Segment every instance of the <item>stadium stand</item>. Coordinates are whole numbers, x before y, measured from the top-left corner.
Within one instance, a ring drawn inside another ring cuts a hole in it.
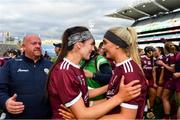
[[[120,9],[116,12],[105,16],[120,18],[125,19],[130,19],[135,21],[132,26],[135,27],[135,28],[138,33],[138,42],[139,44],[150,43],[155,43],[165,41],[163,40],[170,41],[179,41],[180,39],[180,7],[179,0],[144,0],[142,1],[137,3],[126,8]]]

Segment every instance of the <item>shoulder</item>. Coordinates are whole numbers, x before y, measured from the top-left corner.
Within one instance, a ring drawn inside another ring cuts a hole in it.
[[[55,80],[61,82],[59,81],[64,82],[67,84],[70,82],[70,83],[74,83],[75,81],[75,84],[78,76],[83,74],[82,70],[81,72],[76,68],[69,64],[65,62],[60,62],[62,63],[58,63],[57,66],[56,64],[51,73],[51,77],[55,79]]]
[[[18,63],[18,64],[24,61],[22,57],[23,56],[19,56],[19,57],[13,59],[9,59],[7,62],[7,64],[13,64],[13,65]]]
[[[122,64],[123,69],[125,73],[133,73],[134,72],[134,68],[138,67],[137,66],[136,63],[132,60],[130,61],[128,61]]]
[[[123,64],[122,63],[122,68],[124,72],[124,74],[127,78],[127,76],[131,78],[136,78],[139,74],[141,71],[140,66],[137,64],[132,60],[128,62],[127,62]]]
[[[69,74],[69,70],[68,70],[64,67],[63,69],[62,62],[61,62],[57,64],[53,67],[53,68],[51,72],[51,77],[60,78]]]
[[[73,64],[73,66],[70,62],[63,60],[65,61],[61,61],[58,65],[57,63],[56,68],[60,73],[68,75],[72,75],[78,73],[80,70],[80,66],[76,65]]]
[[[109,62],[104,56],[98,55],[96,59],[98,63],[109,63]]]
[[[107,60],[104,56],[100,55],[99,56],[98,54],[97,59],[103,59]]]

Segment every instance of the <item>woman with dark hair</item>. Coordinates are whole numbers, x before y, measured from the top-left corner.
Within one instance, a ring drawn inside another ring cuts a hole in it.
[[[103,46],[103,42],[100,42],[99,46],[98,47],[98,53],[103,56],[106,56],[105,53]]]
[[[145,76],[148,81],[149,85],[148,83],[148,94],[149,96],[150,110],[148,111],[153,112],[153,109],[156,96],[156,91],[157,87],[154,71],[154,61],[153,56],[154,58],[153,54],[154,55],[155,48],[152,47],[152,46],[148,46],[144,48],[144,52],[145,54],[141,56],[141,65],[144,72]]]
[[[88,91],[85,74],[84,75],[83,69],[80,68],[79,64],[82,59],[89,59],[91,53],[94,49],[94,40],[90,32],[86,27],[81,27],[77,27],[73,27],[66,29],[63,35],[62,40],[62,50],[59,55],[58,59],[51,70],[49,74],[48,89],[48,93],[50,100],[53,114],[51,119],[62,119],[64,116],[60,115],[58,110],[60,105],[62,104],[69,108],[77,119],[87,118],[85,119],[97,118],[101,117],[112,109],[117,106],[123,102],[131,99],[137,97],[140,93],[140,85],[134,85],[138,83],[138,80],[132,82],[126,85],[124,85],[123,81],[123,77],[120,84],[120,88],[117,94],[110,99],[101,101],[101,103],[93,105],[89,103],[89,99],[99,95],[105,93],[108,87],[106,86],[100,88],[94,89]]]

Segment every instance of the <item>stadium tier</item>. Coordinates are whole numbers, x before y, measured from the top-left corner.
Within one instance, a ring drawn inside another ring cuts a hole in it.
[[[120,18],[125,19],[130,19],[135,21],[132,26],[135,27],[136,30],[138,34],[138,42],[139,44],[146,43],[161,42],[165,40],[168,41],[179,41],[180,39],[180,1],[178,0],[144,0],[142,1],[137,3],[120,10],[116,10],[118,12],[111,14],[105,16]]]

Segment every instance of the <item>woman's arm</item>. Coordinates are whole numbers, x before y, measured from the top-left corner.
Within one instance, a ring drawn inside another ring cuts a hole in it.
[[[135,119],[137,113],[137,109],[129,109],[122,107],[121,108],[121,112],[118,114],[106,115],[100,118],[101,119]],[[71,110],[62,105],[61,104],[61,109],[59,109],[60,113],[58,113],[64,117],[62,118],[69,119],[75,119],[75,115],[73,114]],[[107,100],[103,99],[103,100],[99,100],[99,102],[97,101],[93,101],[96,103],[92,105],[96,105]]]
[[[59,109],[58,110],[60,115],[63,116],[64,119],[75,119],[75,116],[70,109],[61,104]],[[91,103],[93,104],[89,106],[92,107],[90,106],[96,105],[100,103],[104,102],[108,99],[100,99],[102,100],[90,101],[90,105]]]
[[[93,73],[87,70],[84,70],[85,74],[86,77],[91,78],[96,81],[97,81],[103,85],[104,85],[108,84],[111,78],[112,74],[112,70],[109,64],[105,63],[107,64],[104,64],[100,65],[99,71],[98,71],[95,73]]]
[[[160,65],[164,67],[168,70],[172,72],[175,72],[175,70],[174,66],[170,66],[166,64],[161,60],[159,60],[156,62],[159,66]]]
[[[154,83],[154,87],[157,87],[156,80],[156,67],[153,67],[152,74]]]
[[[176,78],[180,78],[180,72],[175,72],[177,73],[173,73],[173,76]]]
[[[91,107],[86,107],[82,98],[81,98],[75,103],[70,107],[71,110],[76,117],[77,119],[84,118],[89,119],[98,118],[104,115],[114,108],[115,107],[121,103],[125,101],[129,101],[129,100],[134,98],[138,96],[140,94],[141,86],[141,85],[132,86],[138,83],[138,81],[133,81],[128,84],[124,85],[124,78],[123,78],[120,83],[120,88],[118,94],[117,94],[111,98],[103,102],[98,104]]]
[[[106,85],[104,86],[99,88],[93,89],[91,89],[87,92],[89,92],[89,98],[94,98],[95,97],[103,94],[107,91],[108,85]]]

